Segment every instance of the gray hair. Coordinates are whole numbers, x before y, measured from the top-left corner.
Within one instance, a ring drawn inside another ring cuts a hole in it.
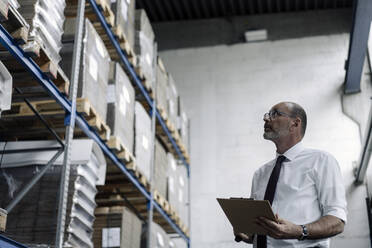
[[[300,118],[301,122],[301,131],[302,137],[304,137],[306,129],[307,123],[307,116],[305,111],[299,104],[292,102],[286,102],[286,104],[291,112],[291,116],[294,118]]]

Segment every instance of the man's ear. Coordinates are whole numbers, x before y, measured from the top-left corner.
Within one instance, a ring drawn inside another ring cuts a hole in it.
[[[297,117],[295,120],[296,127],[300,127],[301,125],[301,119]]]
[[[301,123],[301,119],[297,117],[297,119],[296,117],[293,121],[293,127],[300,127]]]

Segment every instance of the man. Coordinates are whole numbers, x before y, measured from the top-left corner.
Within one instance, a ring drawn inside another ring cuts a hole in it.
[[[255,172],[252,183],[251,197],[258,200],[269,200],[277,217],[277,221],[272,221],[263,217],[258,218],[256,223],[267,230],[268,236],[236,233],[236,241],[253,242],[254,246],[259,248],[270,247],[329,247],[329,237],[342,233],[346,219],[346,208],[345,191],[339,166],[334,157],[323,151],[305,148],[301,142],[306,130],[307,117],[303,108],[296,103],[288,102],[281,102],[272,107],[269,113],[264,114],[264,138],[273,141],[276,147],[276,158],[264,165]]]

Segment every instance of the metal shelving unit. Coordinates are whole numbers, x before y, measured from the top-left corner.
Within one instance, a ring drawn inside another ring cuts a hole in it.
[[[149,216],[152,216],[153,209],[159,212],[168,223],[187,243],[190,248],[190,240],[153,198],[152,193],[147,191],[127,168],[109,148],[99,135],[76,110],[75,96],[69,99],[61,93],[51,80],[44,74],[36,63],[19,47],[15,41],[2,25],[0,25],[0,42],[16,59],[20,63],[24,66],[45,90],[66,112],[66,122],[72,124],[72,129],[75,122],[85,134],[99,145],[103,152],[121,171],[129,180],[141,193],[148,201]],[[129,62],[128,58],[122,50],[111,29],[107,23],[95,0],[88,0],[97,17],[117,52],[121,61],[133,82],[138,88],[148,104],[151,106],[150,115],[159,123],[175,150],[178,156],[186,168],[189,176],[190,172],[189,165],[186,160],[167,127],[159,112],[155,107],[155,102],[150,98],[149,94],[142,84],[141,80]],[[4,236],[0,235],[0,247],[27,247],[7,238]],[[72,139],[72,135],[66,135],[66,144]],[[64,159],[66,167],[69,161],[67,152]],[[58,235],[61,236],[61,228],[59,228],[57,234],[56,240],[59,240]],[[85,5],[85,0],[79,0],[79,6]],[[73,132],[73,129],[68,131],[68,127],[66,127],[66,134]],[[61,241],[57,242],[55,247],[61,247]],[[63,210],[59,217],[63,219]],[[59,205],[63,208],[63,203]],[[57,222],[63,222],[62,219]]]
[[[27,246],[21,244],[2,235],[0,235],[0,247],[3,248],[27,248]]]

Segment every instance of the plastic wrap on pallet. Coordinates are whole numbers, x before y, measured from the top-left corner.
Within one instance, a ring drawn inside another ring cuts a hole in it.
[[[138,57],[138,65],[141,69],[148,82],[153,86],[155,69],[154,62],[154,33],[150,22],[144,10],[140,9],[135,11],[135,27],[136,31],[135,38],[135,44],[134,48],[136,53]]]
[[[154,42],[146,37],[143,32],[139,31],[136,31],[136,33],[135,38],[136,36],[135,45],[135,52],[138,57],[137,59],[138,61],[138,65],[141,69],[144,76],[149,83],[150,83],[151,87],[153,87],[154,81],[154,72],[155,74],[154,68],[155,68],[153,60],[154,54]]]
[[[17,0],[8,0],[9,4],[14,8],[17,9],[21,6],[20,5]]]
[[[83,60],[82,67],[85,68],[82,74],[82,78],[78,88],[78,97],[87,98],[91,100],[91,103],[103,119],[105,120],[107,108],[107,90],[109,70],[109,55],[103,42],[94,28],[90,21],[86,19],[85,35],[84,40]]]
[[[135,26],[136,30],[141,30],[148,39],[154,41],[155,39],[155,35],[152,26],[148,17],[145,10],[143,9],[139,9],[135,11]]]
[[[44,47],[45,51],[50,58],[54,63],[58,64],[61,59],[59,52],[62,46],[61,39],[63,32],[64,13],[64,9],[66,4],[64,0],[55,1],[51,0],[19,0],[20,8],[17,9],[21,14],[31,26],[29,40],[36,40]]]
[[[128,77],[121,67],[119,63],[111,62],[110,67],[109,82],[107,96],[107,123],[111,129],[111,133],[122,141],[124,145],[128,150],[129,152],[133,154],[134,132],[134,116],[135,98],[135,94],[134,89]]]
[[[11,108],[12,92],[12,82],[13,82],[11,74],[9,72],[2,62],[0,60],[0,115],[1,117],[1,112],[5,110],[9,110]]]
[[[178,165],[177,164],[176,175],[176,183],[175,181],[176,186],[178,202],[178,214],[183,224],[187,226],[189,226],[188,210],[189,206],[188,191],[189,185],[188,187],[189,181],[188,179],[187,168],[182,164]]]
[[[171,248],[186,248],[188,247],[186,241],[183,239],[179,237],[171,237],[171,242],[170,240],[171,246],[170,244]]]
[[[166,198],[171,206],[173,207],[178,214],[179,211],[178,190],[177,177],[177,162],[174,157],[171,153],[167,153],[168,162],[167,181],[167,191]]]
[[[110,64],[110,59],[106,48],[102,40],[94,28],[90,21],[86,18],[85,22],[85,26],[83,44],[83,53],[81,57],[78,90],[77,97],[82,98],[87,98],[97,112],[100,118],[105,122],[107,111],[107,92]],[[68,42],[63,44],[63,49],[61,50],[61,54],[64,58],[61,64],[62,69],[64,70],[69,78],[71,74],[73,49],[73,42]],[[69,26],[73,27],[73,19]]]
[[[94,224],[94,231],[93,238],[95,247],[110,248],[116,247],[125,248],[140,248],[142,228],[142,224],[139,218],[126,207],[112,207],[107,209],[107,213],[96,213],[96,218]]]
[[[167,154],[164,147],[162,145],[158,140],[156,140],[155,145],[155,159],[154,180],[154,189],[158,191],[161,195],[161,196],[165,198],[166,197],[167,185],[167,181],[168,161]]]
[[[167,73],[159,65],[157,65],[156,82],[156,96],[157,106],[164,111],[168,117],[167,106],[167,93],[168,77]]]
[[[189,119],[184,107],[184,106],[180,97],[178,97],[178,111],[177,124],[177,128],[179,132],[183,143],[187,150],[188,151],[190,151],[189,134]]]
[[[62,38],[62,43],[73,43],[75,39],[76,23],[76,17],[69,17],[68,19],[67,17],[64,23],[64,28]],[[62,59],[65,60],[65,58]],[[63,45],[64,47],[64,44]]]
[[[172,208],[173,207],[183,223],[188,227],[188,182],[189,184],[188,178],[187,171],[186,167],[182,164],[179,165],[172,154],[168,152],[167,156],[168,160],[167,181],[167,199]]]
[[[170,248],[169,244],[170,240],[169,236],[167,234],[161,226],[154,222],[152,222],[151,227],[151,234],[150,247],[153,248]],[[141,243],[141,248],[146,248],[147,235],[147,231],[146,229],[143,233]]]
[[[148,181],[150,177],[151,153],[151,143],[152,137],[151,124],[151,120],[147,112],[139,102],[136,102],[135,105],[135,151],[134,151],[136,159],[136,164],[139,170],[143,173]]]
[[[92,237],[93,231],[94,212],[96,207],[95,196],[97,192],[96,187],[99,180],[100,171],[102,166],[106,166],[103,154],[99,147],[90,140],[79,141],[73,142],[73,149],[79,150],[80,157],[77,157],[75,153],[72,156],[72,162],[69,180],[69,186],[66,211],[66,227],[63,242],[63,247],[93,247]],[[61,160],[60,158],[32,188],[28,193],[8,215],[7,235],[16,240],[23,243],[32,244],[30,247],[41,245],[52,245],[55,241],[57,218],[56,213],[58,205],[58,195],[60,187],[61,169],[62,171]],[[10,200],[14,198],[18,192],[45,164],[55,152],[34,152],[30,157],[30,153],[22,154],[4,155],[3,168],[1,172],[0,191],[2,196],[0,200],[1,205],[7,204]],[[50,141],[28,142],[27,146],[22,143],[22,147],[44,147],[58,146],[57,142],[52,143]],[[7,143],[7,147],[11,147],[17,142]]]
[[[176,86],[173,78],[171,74],[168,73],[168,77],[167,94],[167,107],[168,117],[172,124],[176,126],[177,122],[178,110],[178,94]]]
[[[116,28],[118,28],[124,33],[126,40],[129,44],[131,48],[134,48],[135,36],[135,0],[113,0],[111,6],[112,9],[115,14],[115,22]]]

